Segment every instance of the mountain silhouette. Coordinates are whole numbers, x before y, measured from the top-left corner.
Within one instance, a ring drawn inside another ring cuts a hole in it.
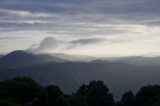
[[[116,98],[120,98],[122,94],[128,90],[132,90],[135,92],[142,86],[148,84],[156,84],[160,82],[160,77],[159,79],[160,74],[159,69],[160,71],[160,66],[138,66],[122,62],[111,62],[104,60],[96,60],[89,62],[72,62],[52,56],[44,55],[38,55],[29,53],[22,51],[15,51],[3,56],[0,60],[0,80],[10,79],[11,78],[19,76],[25,76],[30,77],[34,79],[43,85],[54,84],[60,86],[65,92],[70,93],[74,92],[78,87],[80,85],[84,83],[86,83],[92,80],[101,80],[105,82],[109,87],[113,93]]]
[[[49,62],[53,61],[51,62],[62,62],[66,61],[66,60],[55,57],[48,55],[36,55],[31,53],[25,52],[27,51],[18,50],[16,51],[14,51],[0,58],[0,67],[18,67],[30,65],[42,63]]]

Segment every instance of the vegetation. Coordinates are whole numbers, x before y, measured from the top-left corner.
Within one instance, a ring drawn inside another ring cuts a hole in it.
[[[30,78],[22,77],[18,77],[20,78],[14,78],[9,80],[1,81],[0,84],[0,106],[160,106],[160,85],[155,85],[151,86],[151,85],[143,87],[138,91],[136,95],[131,91],[129,91],[123,94],[121,100],[117,102],[115,102],[112,95],[109,91],[108,87],[105,85],[103,81],[91,81],[88,85],[84,84],[80,86],[78,90],[73,94],[71,95],[67,95],[62,92],[58,86],[53,85],[49,85],[44,87],[39,84]]]

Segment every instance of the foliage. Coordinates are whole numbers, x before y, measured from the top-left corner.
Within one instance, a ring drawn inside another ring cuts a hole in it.
[[[160,94],[160,86],[158,85],[152,85],[154,86],[149,85],[148,86],[142,87],[138,92],[135,98],[138,106],[143,106],[147,105],[148,101],[149,102],[158,95]]]
[[[25,78],[16,78],[9,80],[4,81],[0,83],[0,98],[3,99],[15,98],[20,100],[22,104],[25,104],[33,100],[33,99],[37,99],[43,95],[43,90],[41,86],[33,80],[29,78],[23,77]]]
[[[49,85],[44,87],[39,84],[35,81],[30,78],[22,77],[17,77],[19,78],[14,78],[9,80],[1,81],[0,84],[0,106],[160,106],[160,86],[158,85],[151,85],[145,86],[140,89],[135,96],[133,92],[131,91],[125,92],[122,96],[121,100],[115,103],[112,95],[109,91],[108,87],[105,85],[103,81],[92,81],[88,83],[90,84],[84,84],[80,86],[76,93],[69,95],[64,94],[58,86],[53,85]]]
[[[119,106],[135,106],[135,101],[134,97],[135,99],[134,94],[132,91],[127,91],[129,92],[125,92],[122,96],[120,103],[119,101]]]

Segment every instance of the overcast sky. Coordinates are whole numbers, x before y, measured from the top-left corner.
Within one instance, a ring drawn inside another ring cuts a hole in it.
[[[44,52],[48,52],[52,53],[56,52],[65,53],[86,55],[101,56],[135,56],[139,55],[144,56],[151,56],[160,55],[160,0],[0,0],[0,53],[7,53],[14,50],[24,49],[32,51],[37,53]]]

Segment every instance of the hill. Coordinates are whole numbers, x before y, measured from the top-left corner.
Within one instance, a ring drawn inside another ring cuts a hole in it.
[[[36,64],[48,62],[62,62],[66,61],[66,60],[55,57],[48,55],[37,55],[30,53],[29,53],[25,51],[17,50],[18,51],[14,51],[6,55],[1,58],[0,59],[0,67],[8,67],[6,68],[11,67],[18,67],[31,65]]]
[[[160,80],[159,75],[160,77],[160,71],[159,73],[160,67],[158,66],[139,66],[126,63],[122,62],[111,62],[103,60],[96,60],[89,62],[70,62],[63,59],[56,58],[52,56],[44,55],[37,55],[28,53],[21,51],[16,51],[11,53],[10,53],[2,58],[0,60],[0,80],[3,80],[12,78],[18,76],[25,76],[30,77],[34,79],[40,83],[44,85],[51,84],[59,85],[66,93],[70,93],[75,91],[79,85],[83,84],[81,83],[86,83],[92,80],[101,80],[105,82],[109,87],[115,96],[116,98],[120,98],[123,92],[127,91],[128,90],[133,90],[135,93],[138,89],[138,88],[144,85],[149,84],[159,84]]]
[[[76,62],[54,63],[50,63],[40,64],[24,67],[19,68],[1,69],[0,73],[0,77],[2,81],[3,80],[17,76],[27,76],[32,78],[44,85],[51,84],[55,84],[60,86],[65,92],[70,93],[74,91],[78,86],[79,85],[83,83],[86,83],[92,80],[101,80],[105,82],[109,87],[115,96],[117,98],[121,98],[120,97],[124,91],[130,90],[137,91],[137,90],[140,86],[148,84],[159,83],[160,81],[159,75],[160,77],[159,67],[143,67],[131,65],[123,63],[108,63],[110,64],[104,63],[105,64],[100,63],[96,63],[90,62],[91,63],[77,62]]]

